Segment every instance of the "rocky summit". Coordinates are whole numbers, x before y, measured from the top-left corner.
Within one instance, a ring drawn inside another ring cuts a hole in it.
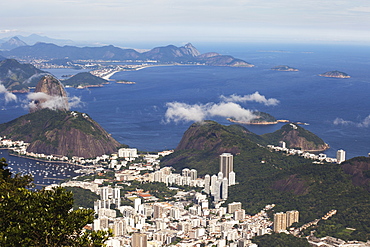
[[[57,110],[69,110],[68,99],[67,94],[62,83],[57,79],[51,75],[46,75],[41,79],[37,85],[34,93],[29,96],[32,100],[30,107],[30,112],[34,112],[41,109],[47,108]]]

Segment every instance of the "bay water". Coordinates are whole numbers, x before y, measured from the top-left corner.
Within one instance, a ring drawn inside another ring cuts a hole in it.
[[[255,102],[238,103],[242,108],[266,112],[279,119],[286,119],[308,123],[305,128],[322,138],[331,148],[325,152],[332,158],[338,149],[345,149],[348,158],[359,156],[367,156],[370,150],[370,46],[330,45],[235,44],[215,44],[199,47],[201,52],[214,51],[242,59],[255,65],[253,68],[214,67],[208,66],[165,66],[151,67],[135,71],[125,71],[114,74],[111,79],[133,81],[137,84],[120,84],[112,82],[100,88],[90,88],[82,89],[66,88],[70,97],[77,96],[82,102],[72,109],[87,113],[121,143],[137,148],[142,151],[157,151],[176,148],[183,134],[193,122],[189,121],[172,122],[165,117],[169,102],[177,102],[193,105],[218,104],[222,101],[220,96],[229,96],[234,94],[242,96],[258,92],[265,97],[279,100],[279,104],[270,106]],[[7,102],[0,96],[0,123],[7,122],[28,112],[26,94],[17,94],[17,102]],[[251,131],[260,134],[272,132],[280,128],[283,124],[264,126],[244,126]],[[351,75],[349,79],[326,78],[317,75],[334,69]],[[60,79],[62,75],[79,73],[79,70],[59,69],[48,70]],[[296,72],[275,71],[270,69],[278,65],[287,65],[300,70]],[[225,117],[210,117],[210,119],[226,125],[231,124]]]

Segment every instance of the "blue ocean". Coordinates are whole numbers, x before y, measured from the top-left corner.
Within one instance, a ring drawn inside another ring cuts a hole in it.
[[[176,148],[183,134],[192,123],[191,121],[167,121],[165,115],[170,101],[193,105],[219,104],[222,96],[259,94],[280,101],[275,105],[267,105],[251,101],[239,103],[242,108],[266,112],[279,119],[286,119],[308,123],[305,128],[321,137],[331,148],[325,152],[332,158],[338,149],[345,149],[348,158],[359,156],[367,156],[370,150],[370,46],[329,45],[225,44],[199,45],[194,44],[202,53],[212,51],[242,59],[256,66],[252,68],[216,67],[206,66],[165,66],[151,67],[135,71],[125,71],[114,74],[111,79],[137,82],[131,85],[114,83],[98,88],[77,89],[67,88],[68,95],[80,97],[81,103],[72,110],[85,112],[100,124],[120,142],[143,151],[154,151]],[[19,101],[6,103],[2,97],[0,103],[1,113],[1,122],[6,122],[27,113],[25,95],[17,94]],[[267,126],[244,126],[249,130],[258,134],[272,132],[280,128],[283,124]],[[352,77],[348,79],[326,78],[317,75],[332,70],[343,71]],[[300,70],[296,72],[275,71],[270,69],[278,65],[287,65]],[[73,70],[60,70],[48,70],[60,79],[62,75],[81,72]],[[215,116],[208,118],[223,124],[230,124],[225,117]]]

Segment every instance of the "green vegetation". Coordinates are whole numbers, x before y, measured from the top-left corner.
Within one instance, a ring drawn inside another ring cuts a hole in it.
[[[21,140],[25,142],[31,143],[28,150],[37,153],[52,154],[56,154],[68,156],[96,157],[105,153],[114,153],[121,144],[115,140],[99,125],[86,114],[75,112],[57,110],[53,110],[45,108],[32,113],[27,114],[9,122],[0,125],[0,134],[8,137],[14,140]]]
[[[273,116],[267,113],[258,111],[254,111],[253,114],[257,117],[252,120],[247,123],[249,123],[253,124],[267,122],[272,122],[272,123],[277,121],[277,119]],[[235,120],[235,118],[230,118],[233,120]]]
[[[365,188],[356,186],[352,183],[351,176],[342,171],[344,166],[333,164],[313,164],[312,160],[308,160],[298,156],[288,156],[284,154],[271,152],[267,149],[257,144],[256,142],[262,143],[271,137],[264,139],[239,126],[223,126],[213,122],[206,122],[202,124],[193,124],[184,135],[175,153],[165,157],[161,163],[180,170],[186,167],[197,169],[199,175],[216,174],[219,170],[219,155],[224,152],[234,153],[234,170],[236,174],[236,180],[239,184],[229,187],[229,197],[227,203],[235,201],[242,202],[243,206],[247,213],[254,214],[258,212],[267,204],[276,204],[273,212],[296,210],[300,212],[300,225],[321,217],[334,208],[339,211],[332,219],[339,228],[326,227],[331,221],[321,221],[317,228],[318,235],[322,231],[336,237],[341,237],[345,240],[365,240],[370,239],[370,220],[369,216],[370,210],[370,194]],[[315,140],[314,134],[300,131],[308,140]],[[357,230],[350,232],[342,230],[348,228],[353,228]],[[282,130],[290,126],[285,124]]]
[[[81,87],[88,86],[100,86],[107,83],[107,80],[103,79],[99,77],[95,76],[88,72],[82,72],[75,75],[70,78],[63,81],[62,81],[64,85],[69,86],[76,87],[83,86]]]
[[[27,92],[29,86],[36,86],[38,81],[33,81],[28,82],[27,79],[37,74],[47,73],[38,69],[30,64],[20,64],[17,60],[13,59],[6,59],[0,62],[0,80],[3,85],[9,90],[26,90]]]
[[[321,138],[309,131],[295,124],[296,131],[293,129],[291,124],[285,124],[281,129],[276,131],[272,133],[263,134],[261,137],[265,139],[267,143],[274,145],[278,145],[280,141],[286,141],[287,147],[294,148],[299,148],[296,142],[297,142],[298,138],[302,138],[305,142],[305,146],[310,150],[319,150],[326,146],[325,142]]]
[[[0,132],[7,131],[4,134],[16,140],[23,140],[27,142],[31,142],[39,140],[42,141],[46,141],[46,137],[44,134],[50,131],[66,129],[66,130],[77,129],[87,134],[93,135],[99,139],[106,139],[106,136],[97,130],[95,123],[89,117],[85,118],[78,112],[76,117],[73,117],[69,111],[54,110],[48,109],[43,109],[32,113],[28,114],[4,124],[0,124]],[[54,145],[58,143],[57,141]]]
[[[77,187],[63,187],[68,191],[69,191],[73,193],[73,201],[74,201],[73,205],[73,209],[75,210],[81,207],[84,208],[89,208],[93,209],[94,207],[94,201],[99,200],[100,198],[100,196],[90,190]]]
[[[60,187],[50,190],[31,191],[26,188],[31,186],[32,179],[28,176],[22,177],[18,175],[13,175],[6,167],[7,165],[5,159],[0,159],[0,246],[36,246],[49,246],[53,247],[70,246],[84,246],[88,247],[95,246],[104,246],[104,243],[112,233],[104,231],[83,231],[84,226],[93,222],[94,212],[92,209],[84,209],[72,210],[73,200],[72,193]]]
[[[252,112],[258,117],[250,122],[253,122],[251,123],[256,122],[273,122],[277,121],[275,117],[267,113],[263,112],[255,111],[256,112]]]
[[[293,235],[289,235],[284,233],[276,234],[278,233],[274,233],[270,235],[265,235],[254,237],[252,241],[257,244],[260,247],[308,247],[310,246],[307,240],[306,239],[294,237]]]
[[[158,182],[146,183],[141,183],[137,181],[132,181],[130,186],[122,184],[119,186],[122,186],[122,191],[125,192],[132,191],[136,191],[137,189],[141,189],[145,192],[149,192],[152,195],[156,197],[160,200],[163,201],[168,200],[168,198],[172,198],[177,192],[175,190],[171,190],[167,187],[165,183]]]

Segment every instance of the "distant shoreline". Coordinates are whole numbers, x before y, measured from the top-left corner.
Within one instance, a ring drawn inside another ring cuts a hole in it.
[[[250,122],[240,121],[229,118],[226,119],[229,121],[235,123],[243,124],[248,125],[274,125],[280,123],[288,123],[291,121],[287,120],[277,120],[273,122],[262,121],[260,122]]]

